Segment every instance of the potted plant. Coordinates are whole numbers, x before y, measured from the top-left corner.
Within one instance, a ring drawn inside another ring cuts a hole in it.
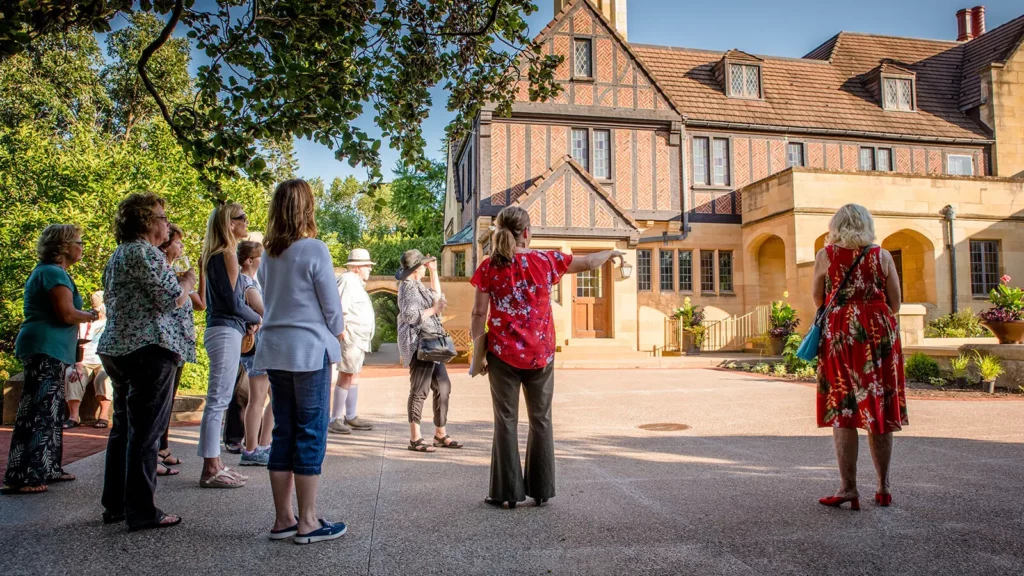
[[[975,349],[975,362],[981,378],[982,390],[990,393],[994,393],[996,379],[1004,373],[1004,369],[999,358],[993,355],[987,354],[982,354]]]
[[[967,379],[970,362],[970,357],[967,355],[962,353],[957,357],[949,360],[951,375],[957,388],[966,388],[968,385]]]
[[[683,306],[674,310],[672,317],[679,320],[681,335],[680,339],[682,352],[686,355],[698,355],[706,334],[706,328],[702,324],[704,317],[704,311],[700,307],[693,305],[690,298],[686,296]]]
[[[794,333],[800,322],[795,311],[788,302],[788,290],[782,293],[783,299],[771,302],[769,335],[772,355],[781,356],[785,347],[785,343],[790,335]]]
[[[1000,284],[990,292],[989,301],[993,306],[979,314],[982,324],[992,332],[1001,344],[1021,344],[1024,340],[1024,291],[1019,288],[1009,286],[1010,276],[1004,275],[1000,280]]]

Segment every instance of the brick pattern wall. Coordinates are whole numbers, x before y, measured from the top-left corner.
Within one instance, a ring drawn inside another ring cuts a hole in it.
[[[749,138],[736,137],[733,141],[733,184],[737,189],[750,183],[750,159]]]
[[[671,158],[670,153],[672,149],[669,145],[669,134],[666,132],[658,132],[655,134],[656,156],[656,195],[657,201],[656,210],[671,210],[671,194],[672,190],[671,173]]]
[[[897,172],[906,173],[911,173],[911,153],[909,148],[895,148],[895,168]]]
[[[573,175],[570,180],[571,184],[571,224],[573,227],[582,228],[590,227],[590,210],[589,195],[585,186],[577,176]]]
[[[755,181],[768,177],[768,154],[766,140],[755,138],[751,140],[752,155],[753,179]]]
[[[505,193],[508,188],[508,181],[506,174],[507,169],[506,158],[508,141],[507,137],[508,125],[499,123],[491,126],[491,156],[490,160],[491,174],[491,189],[490,193],[492,205],[505,206]]]
[[[805,154],[807,155],[806,162],[808,167],[821,169],[824,168],[824,147],[822,143],[818,142],[812,142],[805,145]]]
[[[842,145],[842,170],[848,172],[854,172],[859,170],[859,160],[858,156],[859,148],[854,145]]]
[[[825,143],[826,155],[826,162],[825,169],[834,171],[841,170],[840,151],[840,146],[837,144]]]
[[[942,164],[942,153],[938,150],[928,150],[928,174],[940,174],[944,172]]]
[[[642,210],[652,210],[652,143],[651,139],[653,133],[646,131],[637,131],[636,152],[637,156],[636,160],[637,188],[637,209]]]
[[[913,151],[913,168],[912,166],[913,173],[920,174],[924,174],[927,172],[926,159],[926,152],[924,149],[916,148]]]
[[[781,140],[773,140],[770,140],[771,164],[770,169],[773,174],[781,171],[786,168],[786,149],[785,142]]]
[[[510,145],[510,153],[509,182],[511,190],[510,198],[513,203],[525,191],[530,176],[527,172],[525,153],[525,141],[526,126],[522,124],[512,124],[509,131]]]
[[[619,205],[627,209],[634,209],[633,202],[633,131],[626,129],[616,129],[614,133],[616,152],[615,162],[613,163],[615,171],[615,181],[614,198]]]
[[[547,218],[547,225],[553,227],[563,227],[566,225],[565,210],[565,183],[554,182],[545,195],[545,207]]]

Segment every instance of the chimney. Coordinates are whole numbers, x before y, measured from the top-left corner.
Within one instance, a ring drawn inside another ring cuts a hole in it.
[[[627,0],[590,0],[623,38],[627,38]],[[572,0],[554,0],[554,15],[559,14]]]
[[[972,38],[971,33],[972,10],[964,8],[956,12],[957,24],[958,32],[957,41],[960,42],[968,41]]]
[[[985,23],[985,6],[975,6],[971,11],[971,33],[974,38],[980,37],[982,35],[986,32]]]

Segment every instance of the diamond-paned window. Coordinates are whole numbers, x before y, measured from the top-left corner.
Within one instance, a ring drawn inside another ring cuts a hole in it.
[[[753,98],[760,98],[760,73],[759,66],[753,65],[730,64],[730,96],[734,97]]]
[[[587,39],[576,39],[574,42],[574,77],[592,78],[592,48],[591,40]]]
[[[589,170],[588,129],[572,129],[572,156],[574,160],[582,166],[585,170]]]
[[[913,80],[908,78],[884,78],[883,85],[883,105],[886,110],[910,111],[914,110],[913,84]]]

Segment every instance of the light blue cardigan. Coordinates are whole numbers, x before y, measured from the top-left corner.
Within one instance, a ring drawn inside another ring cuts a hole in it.
[[[324,243],[316,239],[307,238],[295,242],[276,258],[265,255],[256,276],[263,288],[265,312],[258,342],[254,366],[256,370],[278,370],[296,372],[308,372],[322,369],[325,351],[331,364],[340,361],[340,346],[336,336],[344,331],[344,320],[330,253]]]

